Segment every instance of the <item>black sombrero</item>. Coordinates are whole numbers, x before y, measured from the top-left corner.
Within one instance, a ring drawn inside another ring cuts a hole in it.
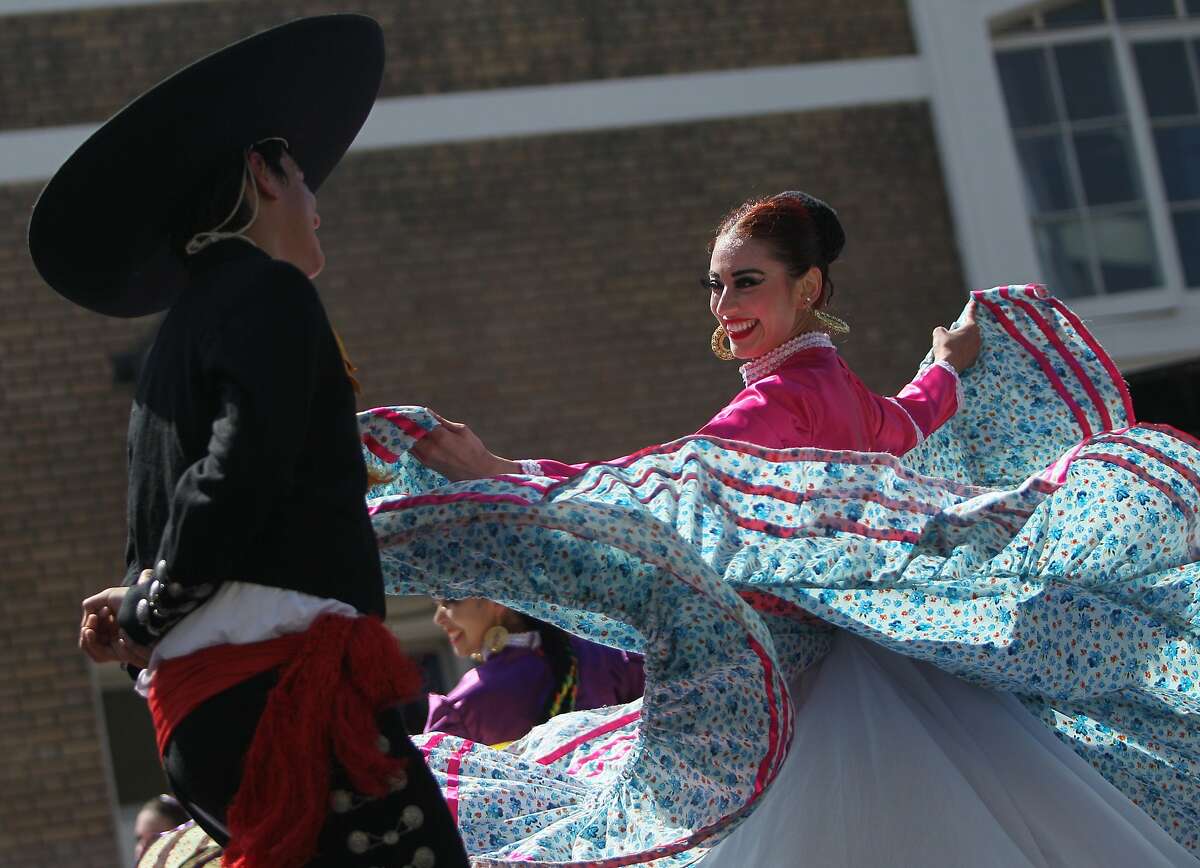
[[[29,249],[38,271],[50,286],[74,303],[108,316],[135,317],[168,308],[186,280],[185,264],[169,245],[169,229],[179,210],[223,159],[267,137],[284,137],[313,191],[321,185],[352,143],[374,103],[382,77],[384,54],[383,35],[376,21],[361,15],[328,15],[297,20],[234,43],[186,67],[130,103],[80,146],[51,179],[36,202],[29,227]]]

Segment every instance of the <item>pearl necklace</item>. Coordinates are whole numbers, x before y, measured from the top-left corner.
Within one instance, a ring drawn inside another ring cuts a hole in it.
[[[747,386],[771,374],[793,355],[803,350],[820,347],[832,348],[833,344],[828,334],[821,331],[814,331],[798,335],[762,355],[742,365],[739,369],[745,385]]]

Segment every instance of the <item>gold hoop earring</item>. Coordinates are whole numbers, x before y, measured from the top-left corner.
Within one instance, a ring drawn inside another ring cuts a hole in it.
[[[487,630],[482,637],[481,647],[480,651],[474,653],[470,656],[477,662],[483,662],[491,655],[498,652],[508,645],[510,631],[502,625],[495,625]]]
[[[723,343],[728,337],[723,325],[718,325],[713,333],[711,341],[711,348],[714,355],[719,359],[723,361],[732,361],[735,357],[730,348]]]
[[[821,329],[833,336],[843,337],[849,334],[851,328],[844,320],[820,310],[815,310],[812,315],[819,325]]]

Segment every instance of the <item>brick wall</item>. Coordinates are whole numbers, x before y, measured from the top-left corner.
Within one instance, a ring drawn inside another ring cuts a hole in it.
[[[904,54],[915,51],[905,0],[873,0],[869,4],[812,0],[625,0],[619,3],[596,0],[473,0],[256,0],[252,3],[227,0],[0,17],[0,129],[101,121],[146,88],[188,61],[232,41],[291,18],[326,12],[361,12],[375,17],[385,28],[389,60],[382,95],[390,96]]]
[[[929,330],[961,307],[963,288],[927,105],[907,104],[715,122],[352,154],[330,179],[319,200],[329,266],[317,283],[363,377],[363,405],[421,402],[469,422],[500,455],[604,458],[693,430],[709,418],[740,383],[734,365],[717,362],[707,350],[712,324],[699,280],[706,268],[708,233],[725,211],[747,196],[801,186],[837,205],[850,235],[844,259],[835,266],[836,310],[854,326],[842,352],[872,386],[891,390],[906,381],[928,346]],[[0,637],[0,866],[117,865],[99,724],[88,667],[75,648],[79,599],[123,573],[124,443],[130,388],[113,382],[112,360],[151,335],[153,320],[113,321],[76,309],[40,284],[24,251],[25,224],[39,185],[0,186],[0,574],[10,626]],[[283,16],[284,3],[172,5],[0,19],[0,127],[93,120],[186,56]],[[577,36],[604,62],[588,70],[545,59],[536,32],[512,7],[480,2],[456,7],[468,23],[450,29],[426,3],[408,33],[424,33],[440,47],[421,54],[392,31],[391,93],[479,86],[654,71],[644,44],[623,60],[615,48],[632,37]],[[848,55],[835,36],[851,14],[844,7],[876,9],[879,39],[902,3],[836,4],[760,2],[744,17],[773,26],[800,8],[829,45],[770,62]],[[486,19],[516,42],[488,69],[445,59],[450,41]],[[71,72],[87,67],[96,88],[34,70],[19,119],[11,116],[14,68],[87,45]],[[676,5],[628,2],[603,25],[636,36],[636,16]],[[125,51],[103,23],[118,20],[158,34]],[[576,16],[549,14],[564,6],[545,3],[545,33],[593,15],[600,4],[578,3]],[[709,43],[681,29],[689,69],[702,66]],[[896,33],[888,51],[910,50],[906,23]],[[733,3],[705,4],[728,25]],[[13,45],[13,26],[42,49]],[[714,63],[732,66],[737,54],[725,46]],[[186,46],[181,34],[204,34]],[[46,41],[66,27],[61,44]]]
[[[119,431],[128,423],[128,395],[113,387],[108,355],[123,348],[142,324],[104,320],[76,309],[39,285],[24,248],[25,224],[37,187],[0,187],[0,585],[4,592],[6,628],[0,635],[0,866],[114,865],[113,832],[101,743],[87,664],[75,648],[82,595],[117,576],[122,547],[124,449]]]

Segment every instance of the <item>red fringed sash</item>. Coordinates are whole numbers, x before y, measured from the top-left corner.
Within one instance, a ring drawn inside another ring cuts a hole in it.
[[[304,632],[253,644],[216,646],[164,662],[156,671],[148,697],[161,755],[176,725],[204,701],[254,675],[279,667],[280,680],[272,690],[245,760],[241,785],[226,814],[231,840],[225,852],[225,864],[235,868],[287,868],[305,865],[313,856],[329,804],[331,759],[335,755],[357,793],[377,797],[387,794],[392,778],[404,768],[404,762],[380,751],[376,715],[386,707],[412,698],[420,687],[420,675],[414,664],[401,653],[397,640],[378,618],[322,615]]]

